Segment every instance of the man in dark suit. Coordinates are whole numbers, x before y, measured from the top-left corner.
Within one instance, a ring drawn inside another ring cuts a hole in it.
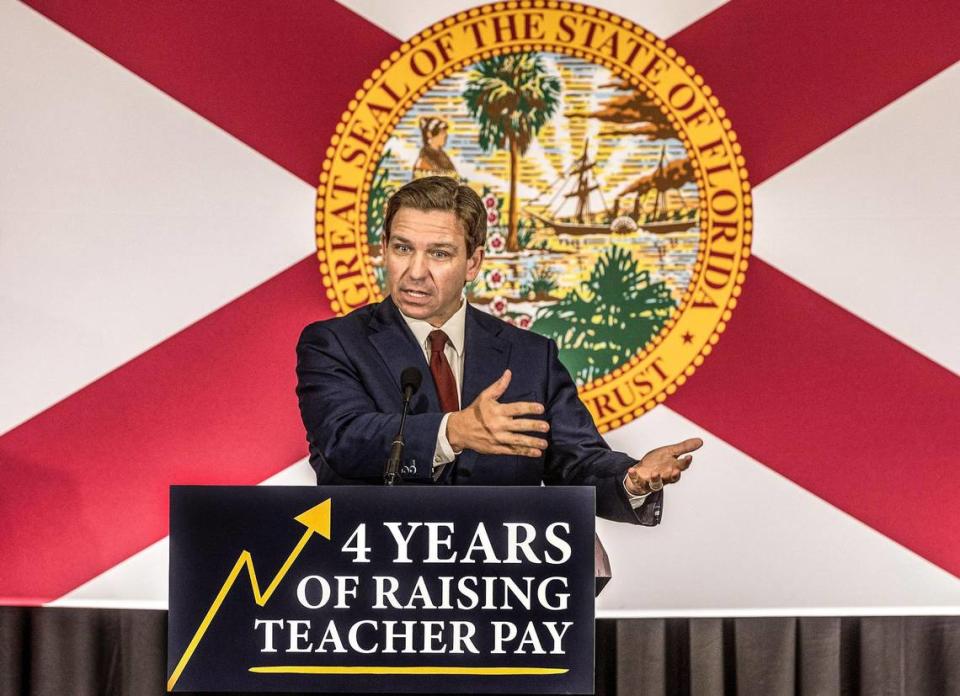
[[[305,328],[298,343],[298,398],[318,484],[380,483],[393,437],[398,428],[402,403],[399,374],[410,365],[422,369],[424,382],[412,401],[405,428],[406,441],[401,469],[404,482],[439,485],[513,485],[566,484],[596,486],[598,515],[613,520],[653,525],[660,521],[663,485],[677,481],[702,443],[698,438],[652,450],[638,462],[625,454],[611,451],[597,432],[590,415],[578,398],[575,384],[558,359],[554,341],[514,327],[469,306],[463,296],[464,285],[476,278],[482,265],[486,228],[486,213],[477,193],[447,177],[426,177],[403,186],[388,202],[382,250],[390,295],[384,301]]]

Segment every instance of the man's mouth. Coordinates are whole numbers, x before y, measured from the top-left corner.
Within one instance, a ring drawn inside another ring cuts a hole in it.
[[[406,288],[401,288],[401,293],[406,296],[412,299],[425,299],[430,297],[430,293],[426,291],[422,290]]]

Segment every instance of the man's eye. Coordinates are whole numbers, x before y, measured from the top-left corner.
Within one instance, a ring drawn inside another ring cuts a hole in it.
[[[448,258],[450,255],[448,251],[442,250],[435,250],[433,253],[434,257],[441,259]]]
[[[406,253],[410,250],[409,246],[402,244],[397,244],[393,247],[396,252],[401,253]]]

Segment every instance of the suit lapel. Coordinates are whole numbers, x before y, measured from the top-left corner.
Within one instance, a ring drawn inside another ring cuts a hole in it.
[[[371,320],[369,326],[371,331],[369,339],[384,363],[392,381],[395,385],[398,401],[400,397],[400,373],[409,366],[417,367],[421,372],[423,379],[419,393],[414,396],[411,405],[418,412],[432,412],[441,411],[436,388],[422,349],[417,344],[415,338],[389,297],[380,303]],[[426,408],[421,407],[423,398],[426,398]]]
[[[466,318],[465,335],[465,359],[462,392],[461,407],[465,407],[474,401],[481,391],[498,379],[507,367],[510,349],[510,344],[481,322],[478,316],[482,312],[468,305]]]
[[[499,327],[494,324],[489,324],[490,328],[481,319],[482,312],[468,305],[465,325],[464,372],[462,388],[461,408],[470,405],[482,391],[499,378],[507,367],[511,345],[497,335]],[[467,450],[460,455],[458,465],[470,469],[475,463],[478,453],[472,450]]]

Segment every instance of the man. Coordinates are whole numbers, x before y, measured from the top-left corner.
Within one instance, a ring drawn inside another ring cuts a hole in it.
[[[486,230],[486,213],[477,193],[447,177],[424,177],[404,185],[388,202],[382,246],[389,296],[379,304],[368,305],[344,317],[314,323],[304,329],[298,345],[298,397],[318,484],[380,483],[392,440],[398,428],[402,403],[399,377],[405,367],[419,367],[425,378],[412,403],[405,427],[405,446],[401,470],[405,482],[425,484],[506,485],[572,484],[596,486],[598,515],[609,519],[651,525],[659,523],[663,485],[677,481],[702,443],[698,438],[653,450],[637,462],[625,454],[611,451],[600,437],[566,369],[559,363],[556,343],[534,333],[515,328],[468,305],[463,296],[464,285],[477,277],[482,264]]]

